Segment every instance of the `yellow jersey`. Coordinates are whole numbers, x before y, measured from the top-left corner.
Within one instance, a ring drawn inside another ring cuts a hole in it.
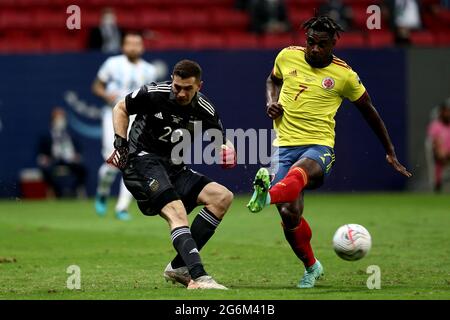
[[[282,105],[284,111],[282,116],[274,120],[274,126],[277,136],[274,142],[274,146],[296,146],[314,144],[325,145],[333,148],[335,141],[335,116],[343,98],[347,98],[352,102],[358,100],[366,91],[357,74],[343,61],[334,56],[331,64],[323,68],[313,68],[305,61],[305,48],[296,46],[292,46],[284,49],[277,55],[274,66],[273,75],[278,78],[283,80],[278,102]]]

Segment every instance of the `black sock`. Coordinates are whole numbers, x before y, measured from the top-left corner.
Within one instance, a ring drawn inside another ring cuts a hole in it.
[[[178,253],[181,257],[187,267],[192,278],[195,279],[199,277],[207,274],[204,269],[196,244],[190,232],[189,227],[185,226],[175,228],[171,232],[171,236],[173,245]]]
[[[198,250],[201,250],[207,242],[213,235],[215,231],[221,220],[217,218],[214,214],[205,207],[199,213],[195,218],[191,226],[192,237],[197,245]],[[182,257],[178,254],[171,262],[172,268],[178,268],[186,265],[185,264]]]

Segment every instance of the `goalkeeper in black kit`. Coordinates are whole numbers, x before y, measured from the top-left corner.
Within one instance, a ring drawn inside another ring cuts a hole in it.
[[[142,213],[149,216],[159,215],[169,222],[172,242],[178,254],[167,266],[163,275],[168,280],[181,283],[189,289],[228,289],[216,282],[204,269],[199,252],[212,236],[231,204],[234,195],[228,189],[205,176],[188,168],[183,162],[175,163],[170,155],[178,141],[174,134],[183,130],[193,132],[194,124],[201,122],[203,130],[217,129],[221,134],[220,162],[223,168],[233,168],[236,164],[236,153],[232,144],[226,140],[222,124],[212,103],[200,91],[202,84],[201,78],[202,72],[201,68],[195,61],[183,60],[177,63],[173,69],[171,82],[151,83],[129,94],[114,107],[113,118],[115,137],[115,151],[107,161],[122,170],[125,184],[136,200]],[[204,206],[189,227],[187,216],[198,205]],[[129,115],[137,114],[127,140],[127,131],[129,123]]]

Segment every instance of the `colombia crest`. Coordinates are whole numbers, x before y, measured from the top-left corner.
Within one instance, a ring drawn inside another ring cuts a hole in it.
[[[334,87],[335,83],[334,79],[329,77],[327,77],[322,80],[322,87],[325,89],[332,89]]]

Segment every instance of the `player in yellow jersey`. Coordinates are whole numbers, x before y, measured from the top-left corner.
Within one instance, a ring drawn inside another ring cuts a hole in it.
[[[285,236],[294,252],[303,263],[306,269],[298,285],[299,288],[313,288],[317,279],[323,274],[323,267],[315,257],[310,242],[312,232],[307,222],[302,216],[304,203],[302,190],[319,188],[329,174],[334,161],[335,115],[344,97],[354,103],[385,148],[387,162],[399,172],[407,177],[412,176],[397,159],[395,150],[384,123],[372,103],[368,93],[356,73],[343,61],[335,57],[332,52],[342,28],[327,16],[312,17],[303,24],[307,37],[306,47],[289,47],[282,50],[276,58],[273,70],[266,82],[267,114],[273,120],[277,138],[273,143],[279,148],[272,158],[271,172],[263,167],[257,172],[254,182],[254,193],[247,206],[251,212],[258,212],[270,204],[276,204],[281,217]]]

